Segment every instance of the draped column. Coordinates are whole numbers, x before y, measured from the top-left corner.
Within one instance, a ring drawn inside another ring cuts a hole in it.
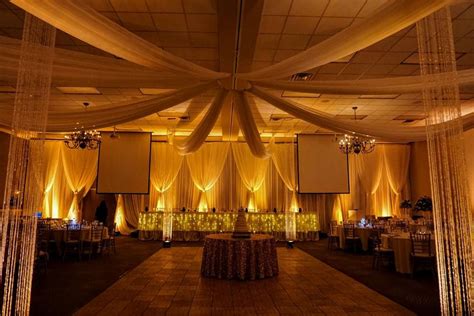
[[[198,151],[191,155],[186,156],[186,159],[188,166],[194,185],[200,190],[200,194],[198,206],[198,211],[207,211],[209,207],[207,197],[207,193],[214,185],[217,181],[223,169],[229,148],[229,143],[212,143],[203,145]]]
[[[268,158],[256,158],[250,150],[248,144],[238,143],[232,143],[232,150],[239,174],[243,183],[248,190],[250,195],[247,200],[248,201],[247,206],[250,211],[258,211],[258,205],[256,205],[255,192],[260,189],[264,181],[268,166],[269,160]]]
[[[365,200],[366,214],[375,214],[376,210],[376,204],[374,200],[374,196],[376,192],[379,187],[381,181],[383,169],[383,151],[380,146],[376,146],[375,150],[369,154],[362,154],[355,156],[354,162],[356,166],[357,173],[361,184],[365,193]]]
[[[117,224],[117,229],[121,234],[128,235],[137,229],[139,221],[139,212],[144,210],[145,206],[145,195],[125,194],[119,194],[117,197],[117,203],[115,215],[115,219],[114,219]]]
[[[434,88],[427,88],[423,90],[423,99],[426,115],[428,152],[431,181],[431,189],[433,197],[433,209],[436,243],[436,254],[441,309],[442,315],[469,315],[473,313],[471,298],[471,270],[472,260],[470,230],[470,209],[467,188],[467,182],[462,133],[461,108],[459,100],[459,88],[456,80],[447,76],[442,76]],[[451,18],[449,7],[445,7],[417,23],[418,44],[420,60],[420,67],[422,76],[440,73],[452,73],[456,71],[455,52],[453,40]]]
[[[61,148],[61,155],[64,168],[64,173],[69,187],[74,194],[73,201],[69,208],[68,215],[68,219],[80,219],[80,208],[79,204],[85,196],[95,181],[97,174],[98,150],[86,150],[70,149],[63,146]]]

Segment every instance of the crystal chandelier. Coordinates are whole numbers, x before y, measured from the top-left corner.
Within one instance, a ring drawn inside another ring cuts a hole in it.
[[[93,130],[88,130],[80,129],[82,130],[77,130],[68,135],[65,135],[65,144],[68,148],[73,149],[79,148],[82,149],[88,149],[92,150],[97,149],[101,141],[101,135],[99,131]]]
[[[358,136],[354,134],[350,135],[345,134],[343,139],[339,140],[339,148],[342,153],[346,154],[350,154],[352,153],[357,154],[361,153],[364,154],[371,153],[375,148],[375,139],[367,137],[362,136]],[[358,107],[353,107],[354,115],[354,120],[357,120],[356,111]]]

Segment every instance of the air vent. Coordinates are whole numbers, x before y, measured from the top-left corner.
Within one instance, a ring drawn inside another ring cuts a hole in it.
[[[278,122],[279,121],[289,121],[294,119],[294,117],[288,114],[272,114],[270,117],[270,121]]]
[[[161,118],[163,118],[171,121],[174,120],[179,120],[183,122],[184,121],[185,122],[190,120],[190,117],[188,113],[186,112],[179,112],[163,111],[156,114]]]
[[[307,72],[304,72],[295,74],[291,77],[291,81],[308,81],[312,79],[314,74],[312,73]]]
[[[398,121],[402,121],[403,124],[409,124],[414,123],[421,120],[425,119],[427,117],[424,115],[400,115],[396,117],[392,120]]]

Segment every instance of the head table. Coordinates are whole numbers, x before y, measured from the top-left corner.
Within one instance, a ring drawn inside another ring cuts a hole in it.
[[[237,217],[237,212],[187,212],[175,211],[170,213],[172,214],[172,239],[189,241],[198,240],[203,240],[206,235],[214,233],[227,233],[233,231],[235,222]],[[246,216],[247,223],[251,232],[255,234],[270,234],[274,236],[276,240],[286,240],[285,232],[286,230],[286,218],[285,213],[263,212],[248,212]],[[138,228],[140,240],[162,240],[163,222],[165,212],[150,212],[140,212]],[[320,229],[318,213],[310,212],[295,213],[296,240],[319,240],[319,233]]]
[[[201,268],[201,272],[204,277],[212,277],[222,279],[231,279],[250,280],[261,279],[276,276],[279,272],[277,256],[274,237],[269,235],[259,234],[253,234],[249,239],[242,239],[232,238],[232,234],[212,234],[205,237],[204,247]]]

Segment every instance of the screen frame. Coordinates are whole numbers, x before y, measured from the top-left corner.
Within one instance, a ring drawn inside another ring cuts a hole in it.
[[[296,156],[297,174],[296,174],[298,186],[298,191],[297,189],[298,194],[349,194],[351,193],[350,186],[350,176],[349,154],[346,153],[347,179],[347,187],[348,191],[338,192],[301,192],[300,185],[300,173],[299,152],[299,139],[300,135],[303,136],[327,136],[329,135],[321,134],[313,134],[297,133],[296,136],[297,136],[296,147]]]
[[[122,131],[114,133],[119,135],[122,134],[134,134],[138,133],[143,134],[149,134],[149,155],[148,160],[149,158],[148,173],[148,179],[147,192],[139,192],[141,193],[133,192],[101,192],[97,189],[99,189],[99,175],[100,161],[101,143],[98,149],[99,150],[98,155],[97,165],[96,186],[96,194],[125,194],[146,195],[150,195],[150,186],[151,180],[150,176],[151,172],[152,146],[152,132],[130,131]],[[103,133],[109,136],[115,132],[109,131],[100,131],[102,137]]]

